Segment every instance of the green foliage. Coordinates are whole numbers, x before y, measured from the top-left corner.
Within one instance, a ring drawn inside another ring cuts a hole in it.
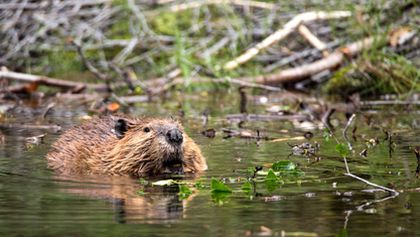
[[[186,185],[184,184],[180,184],[178,185],[179,189],[178,195],[180,200],[182,200],[187,198],[192,194],[192,190]]]
[[[211,197],[213,202],[219,205],[223,205],[231,194],[231,192],[211,192]]]
[[[252,190],[252,186],[251,182],[247,181],[242,185],[241,189],[244,193],[249,195],[250,193],[251,195]]]
[[[168,35],[174,35],[176,34],[177,24],[177,14],[175,13],[166,12],[160,14],[152,21],[152,25],[157,32]]]
[[[221,181],[218,180],[214,178],[212,178],[211,181],[211,195],[213,202],[217,203],[219,205],[223,205],[228,197],[231,195],[232,191],[232,189],[226,185]]]
[[[116,21],[110,28],[107,32],[107,36],[108,35],[110,39],[131,39],[132,37],[132,35],[130,33],[130,22],[128,18],[123,18],[123,19]]]
[[[331,134],[329,130],[328,129],[324,129],[323,131],[323,135],[322,135],[325,141],[328,142],[329,142],[330,138],[331,138]]]
[[[199,190],[203,190],[207,187],[200,181],[197,181],[194,185],[195,188]]]
[[[286,160],[282,160],[277,162],[276,162],[272,165],[272,169],[278,177],[279,176],[289,177],[292,176],[302,176],[305,174],[301,170],[300,171],[294,162]]]
[[[420,73],[417,67],[412,62],[401,56],[386,50],[380,50],[374,48],[364,53],[362,58],[351,64],[337,71],[324,87],[324,92],[331,94],[339,94],[344,97],[346,97],[354,92],[358,92],[362,95],[370,95],[374,93],[393,93],[402,94],[416,90],[420,90],[420,83],[418,83],[420,77]]]
[[[82,71],[84,67],[80,61],[78,54],[74,51],[63,50],[61,51],[51,51],[45,54],[45,56],[41,60],[42,63],[41,68],[45,69],[42,71],[49,71],[48,76],[59,76],[65,79],[69,74]]]
[[[276,175],[272,169],[270,169],[267,174],[265,178],[265,181],[277,181],[278,179]]]
[[[279,179],[276,175],[272,169],[270,169],[267,174],[264,181],[266,188],[270,193],[279,187]]]
[[[349,149],[348,148],[345,144],[339,143],[341,144],[337,144],[335,148],[337,152],[338,152],[340,156],[345,157],[347,157],[350,153]]]
[[[128,7],[128,3],[127,0],[112,0],[111,4],[115,6]]]
[[[347,229],[342,229],[338,232],[340,233],[337,233],[336,237],[348,237],[348,234]]]
[[[177,35],[179,31],[185,30],[189,28],[193,22],[191,21],[192,17],[192,12],[188,10],[187,10],[180,13],[176,13],[168,11],[162,12],[158,14],[152,19],[151,24],[151,25],[157,33],[167,35],[175,36]]]
[[[149,183],[150,182],[144,179],[145,178],[140,178],[138,182],[142,185],[148,185]]]
[[[187,52],[186,50],[186,46],[183,38],[179,32],[177,30],[176,39],[176,48],[175,55],[176,63],[181,70],[182,74],[185,79],[185,83],[184,86],[188,87],[190,83],[189,77],[190,77],[191,72],[190,61],[190,57]]]
[[[295,171],[297,168],[295,164],[293,162],[285,160],[282,160],[277,162],[272,165],[272,170],[278,172],[291,171]]]
[[[212,178],[211,181],[211,192],[214,193],[231,193],[232,191],[232,189],[226,185],[221,181],[218,180],[214,178]]]

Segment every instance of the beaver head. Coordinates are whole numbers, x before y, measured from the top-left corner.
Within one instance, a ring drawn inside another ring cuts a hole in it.
[[[179,123],[171,119],[151,119],[133,120],[122,118],[115,121],[114,132],[118,140],[115,145],[105,159],[105,168],[109,171],[115,173],[153,174],[170,172],[171,173],[183,173],[184,153],[185,142],[184,139],[184,129]]]
[[[143,118],[132,118],[124,116],[108,116],[100,118],[95,118],[79,126],[74,127],[66,131],[53,145],[47,156],[50,167],[61,173],[99,173],[117,175],[129,175],[140,176],[167,173],[195,173],[207,169],[206,161],[197,145],[184,131],[183,126],[173,119]]]

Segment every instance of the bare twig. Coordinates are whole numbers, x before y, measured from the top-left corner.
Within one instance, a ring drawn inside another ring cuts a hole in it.
[[[130,55],[138,43],[140,41],[136,38],[132,38],[134,39],[131,39],[128,45],[116,55],[112,61],[113,63],[118,64],[122,64],[125,59]]]
[[[345,164],[346,173],[344,174],[347,176],[354,178],[367,184],[381,189],[389,192],[392,193],[396,196],[400,195],[399,194],[399,192],[393,189],[388,188],[371,182],[367,180],[355,175],[351,173],[347,160],[347,158],[346,156],[342,156],[343,160]],[[338,145],[340,143],[338,139],[330,129],[327,125],[326,127],[329,131],[329,132],[333,137]],[[347,124],[351,124],[351,121],[353,121],[355,116],[355,114],[352,115],[353,119],[347,123]],[[349,125],[345,127],[349,127],[351,125]]]
[[[283,89],[266,85],[262,85],[255,83],[238,80],[238,79],[229,78],[227,79],[223,79],[217,80],[219,79],[213,79],[212,82],[216,82],[214,83],[226,81],[236,85],[248,87],[253,88],[263,89],[264,90],[277,92],[281,91],[285,91]]]
[[[229,78],[223,78],[215,79],[217,78],[195,77],[191,77],[190,80],[191,82],[200,83],[208,83],[223,84],[230,83],[235,85],[240,86],[259,89],[276,92],[284,91],[284,89],[267,85],[263,85],[255,83],[237,79]],[[164,78],[160,78],[146,81],[145,82],[146,87],[150,89],[153,95],[159,94],[163,92],[176,85],[185,83],[184,78],[178,77],[172,77],[180,72],[178,68],[167,75],[168,79]]]
[[[353,178],[363,182],[371,186],[376,187],[383,190],[387,191],[391,193],[394,193],[395,196],[398,196],[399,194],[399,192],[393,189],[385,187],[369,181],[353,174],[349,171],[346,159],[344,156],[347,172],[345,175]]]
[[[302,13],[294,17],[294,18],[284,25],[284,27],[275,32],[253,47],[238,57],[231,61],[227,62],[223,67],[227,70],[231,70],[246,62],[252,58],[256,55],[262,50],[268,47],[279,40],[283,39],[295,30],[301,23],[317,20],[339,18],[347,17],[351,16],[351,12],[347,11],[321,12],[308,12]]]
[[[54,101],[53,103],[52,101],[51,104],[50,102],[44,110],[41,116],[41,118],[45,119],[45,118],[47,114],[55,105]]]
[[[24,82],[28,82],[41,84],[45,85],[58,87],[67,89],[84,88],[86,87],[92,89],[103,89],[103,85],[99,85],[83,83],[78,82],[68,81],[52,78],[42,76],[27,74],[8,71],[1,71],[0,69],[0,78],[2,78],[10,80],[14,80]]]
[[[282,58],[270,65],[264,68],[263,72],[267,73],[271,72],[280,67],[285,65],[290,64],[301,59],[303,59],[307,57],[314,57],[320,55],[320,51],[318,49],[314,48],[310,48],[302,51],[296,52],[289,56],[284,58]],[[338,40],[334,40],[334,41],[327,43],[327,49],[331,49],[339,45],[340,41]]]
[[[144,96],[140,95],[142,96],[125,96],[119,97],[121,100],[128,104],[144,102],[148,102],[149,101],[149,97],[148,96]]]
[[[178,12],[194,8],[198,8],[207,5],[216,4],[214,5],[223,4],[230,4],[247,7],[252,7],[266,9],[272,10],[276,8],[276,5],[269,3],[261,2],[257,1],[243,0],[203,0],[205,1],[199,0],[201,1],[191,1],[177,5],[174,5],[170,7],[169,6],[169,10],[173,12]]]
[[[326,56],[328,55],[328,51],[326,51],[327,45],[315,36],[306,26],[302,24],[298,28],[299,33],[312,45],[317,49],[320,51],[322,51],[324,56]]]
[[[356,116],[356,114],[352,114],[348,121],[347,122],[347,123],[343,131],[343,136],[346,141],[350,151],[353,150],[352,144],[351,143],[348,138],[346,134],[348,129],[351,125]]]
[[[365,203],[356,207],[357,210],[360,211],[361,211],[366,207],[376,203],[380,203],[386,201],[390,199],[392,199],[398,196],[398,193],[394,193],[392,192],[393,194],[384,198],[383,198],[376,200],[375,200],[368,202]]]
[[[231,120],[251,121],[270,121],[297,120],[304,120],[308,119],[308,116],[304,115],[273,115],[253,114],[231,114],[226,116],[226,119]]]
[[[15,129],[31,129],[48,130],[52,130],[56,132],[60,131],[62,129],[60,126],[56,125],[43,125],[25,124],[0,124],[0,128]]]
[[[377,101],[360,101],[361,105],[366,106],[376,106],[393,105],[420,105],[420,101],[416,100],[409,100],[405,101],[401,100],[388,100],[390,101],[384,100],[379,100]]]
[[[84,53],[81,44],[73,40],[72,43],[76,48],[79,55],[83,63],[89,71],[93,73],[97,78],[103,81],[108,84],[109,83],[109,79],[106,75],[101,72],[88,61]]]

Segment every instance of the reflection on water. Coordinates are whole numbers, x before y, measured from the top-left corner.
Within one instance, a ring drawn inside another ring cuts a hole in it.
[[[220,130],[227,127],[237,129],[237,125],[223,120],[223,113],[236,112],[236,108],[229,107],[231,98],[220,101],[211,99],[199,102],[195,99],[184,101],[186,117],[183,121],[187,131],[201,147],[208,161],[209,168],[200,179],[206,184],[211,177],[224,177],[234,190],[239,190],[242,183],[237,180],[248,176],[247,169],[281,160],[291,160],[306,174],[300,180],[286,183],[274,191],[268,190],[263,183],[257,183],[255,195],[251,197],[243,192],[235,192],[223,200],[223,206],[213,202],[210,192],[201,190],[185,201],[179,201],[177,187],[144,187],[136,179],[125,177],[62,177],[47,168],[45,156],[51,143],[57,138],[59,132],[31,129],[0,129],[5,136],[5,142],[0,144],[0,235],[5,236],[113,236],[117,235],[236,236],[258,236],[270,234],[279,236],[283,233],[298,236],[335,236],[340,233],[352,236],[415,236],[420,234],[420,192],[405,192],[394,199],[357,208],[366,203],[386,197],[386,193],[376,191],[361,183],[343,175],[344,167],[341,158],[336,155],[334,143],[325,142],[320,131],[312,138],[321,144],[319,161],[295,156],[289,157],[290,147],[286,142],[261,141],[258,145],[254,140],[235,138],[223,139]],[[416,118],[409,114],[398,117],[380,114],[375,117],[394,129],[395,152],[389,157],[386,141],[369,150],[367,159],[356,154],[365,148],[365,142],[354,142],[355,153],[349,159],[350,167],[354,173],[375,182],[401,190],[418,187],[420,183],[414,176],[416,161],[411,149],[418,144],[419,132],[411,127]],[[47,118],[51,124],[60,124],[64,129],[79,122],[78,117],[85,115],[86,106],[57,105]],[[246,128],[258,128],[270,137],[279,138],[302,135],[303,131],[293,130],[290,122],[260,122],[241,124]],[[164,108],[154,104],[137,105],[131,112],[136,115],[140,114],[166,116],[177,113],[177,102],[168,102]],[[384,135],[378,129],[367,126],[361,118],[358,124],[359,141],[375,137],[382,141]],[[204,128],[199,114],[210,107],[210,122],[206,128],[216,128],[216,138],[208,138],[201,135]],[[25,137],[46,134],[41,145],[28,148],[25,144]],[[30,115],[19,117],[14,123],[36,123],[38,118]],[[145,194],[137,193],[142,188]],[[258,107],[249,110],[259,111]],[[220,111],[221,105],[226,111]]]
[[[111,204],[115,215],[115,220],[119,223],[132,223],[136,222],[157,223],[170,223],[183,217],[185,206],[187,201],[180,201],[177,195],[179,191],[178,186],[145,186],[140,184],[138,179],[127,177],[93,176],[87,177],[62,177],[58,176],[56,179],[60,186],[62,191],[67,193],[90,198],[107,200]],[[140,189],[143,192],[139,193]]]

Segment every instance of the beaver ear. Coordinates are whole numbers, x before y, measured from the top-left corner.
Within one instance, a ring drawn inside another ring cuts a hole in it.
[[[115,124],[114,128],[117,138],[121,139],[122,138],[123,138],[125,133],[128,129],[128,122],[126,120],[122,119],[118,119]]]

